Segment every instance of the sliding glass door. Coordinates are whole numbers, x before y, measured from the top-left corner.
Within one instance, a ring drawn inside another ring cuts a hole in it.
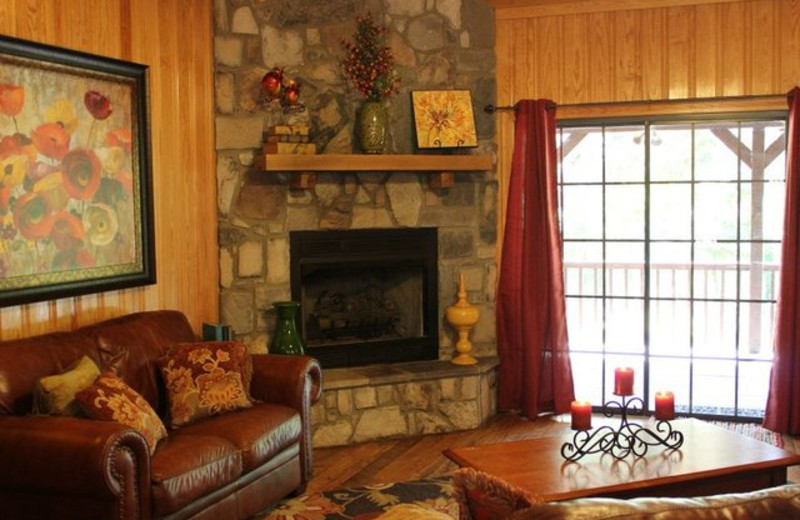
[[[767,116],[757,119],[613,122],[560,127],[559,136],[561,218],[570,344],[577,396],[598,406],[610,398],[614,367],[625,365],[636,369],[636,392],[654,408],[653,393],[664,388],[675,392],[677,411],[698,416],[755,418],[763,415],[772,355],[772,334],[777,293],[784,197],[785,119]]]

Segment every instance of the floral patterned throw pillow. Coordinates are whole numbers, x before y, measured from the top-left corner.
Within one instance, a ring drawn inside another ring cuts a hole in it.
[[[470,468],[460,468],[453,473],[454,497],[459,504],[460,512],[460,520],[501,520],[507,518],[516,511],[523,510],[537,502],[536,498],[524,491],[492,475]]]
[[[161,361],[161,370],[168,396],[171,428],[175,428],[205,417],[252,406],[248,388],[252,370],[246,346],[238,342],[209,342],[203,343],[177,345],[171,354]]]
[[[167,436],[166,428],[156,413],[145,399],[115,375],[109,372],[105,372],[98,377],[92,385],[76,394],[76,399],[90,418],[117,422],[128,426],[138,431],[145,437],[151,454],[155,451],[158,441]]]

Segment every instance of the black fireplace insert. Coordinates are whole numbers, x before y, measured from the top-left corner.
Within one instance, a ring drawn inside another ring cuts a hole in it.
[[[291,283],[292,299],[301,302],[298,325],[306,343],[308,354],[315,357],[327,368],[438,359],[438,241],[436,228],[414,228],[410,229],[381,229],[330,231],[299,231],[290,233]]]

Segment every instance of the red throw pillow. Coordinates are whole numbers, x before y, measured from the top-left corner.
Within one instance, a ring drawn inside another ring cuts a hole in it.
[[[460,514],[460,520],[498,520],[505,519],[515,512],[526,508],[537,502],[535,498],[526,492],[492,475],[470,468],[460,468],[453,473],[453,482],[455,490],[454,497],[459,504]]]
[[[252,376],[252,368],[246,345],[238,342],[203,342],[205,343],[180,344],[173,348],[170,354],[160,361],[161,371],[165,384],[169,405],[171,427],[175,428],[205,417],[252,406],[252,402],[249,396],[249,383]]]
[[[75,399],[90,418],[118,422],[139,431],[146,439],[151,455],[155,450],[158,441],[167,436],[167,431],[159,417],[146,400],[115,375],[110,372],[106,372],[97,377],[93,384],[76,394]]]

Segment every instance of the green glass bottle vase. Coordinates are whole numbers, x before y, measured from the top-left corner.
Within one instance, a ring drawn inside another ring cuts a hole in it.
[[[305,355],[305,345],[302,338],[297,330],[295,319],[300,303],[292,301],[281,301],[272,303],[277,312],[277,320],[275,333],[269,349],[270,353],[276,354]]]

